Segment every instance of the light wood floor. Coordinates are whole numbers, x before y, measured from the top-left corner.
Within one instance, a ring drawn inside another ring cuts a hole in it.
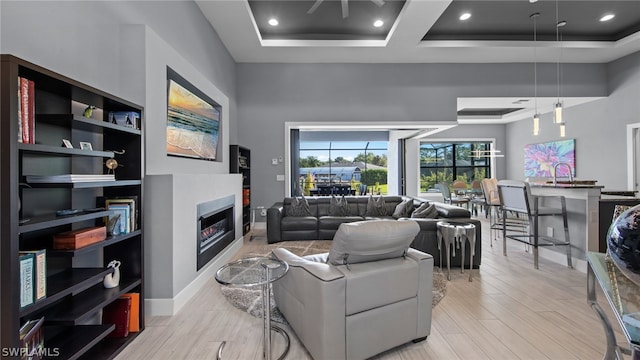
[[[459,359],[463,360],[482,359],[601,359],[605,348],[604,334],[601,326],[586,301],[586,274],[540,259],[540,270],[533,270],[532,253],[524,251],[524,245],[513,241],[508,242],[508,257],[502,256],[502,239],[491,246],[487,223],[483,222],[482,264],[479,271],[475,270],[473,282],[468,282],[467,274],[460,274],[458,269],[452,270],[452,279],[448,284],[446,297],[434,308],[431,334],[427,340],[417,344],[408,344],[379,355],[375,359],[429,359],[438,360]],[[227,341],[223,355],[224,359],[262,359],[261,319],[255,318],[233,307],[222,296],[216,283],[213,279],[174,317],[153,317],[147,320],[146,329],[118,356],[117,360],[144,359],[214,359],[221,341]],[[290,330],[292,344],[288,359],[311,359]],[[266,243],[266,238],[262,236],[243,246],[241,253],[254,246]],[[614,319],[603,295],[599,290],[597,299],[610,317]],[[278,354],[282,348],[281,337],[274,333],[274,354]],[[625,339],[614,323],[618,343],[623,344]]]

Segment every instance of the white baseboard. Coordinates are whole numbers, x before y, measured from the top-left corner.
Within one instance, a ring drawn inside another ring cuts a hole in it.
[[[557,252],[547,249],[539,247],[539,257],[546,259],[559,264],[566,265],[567,261],[567,257],[565,253]],[[587,261],[583,259],[578,259],[572,256],[572,262],[573,268],[581,272],[586,273],[587,271]]]
[[[201,269],[197,277],[173,298],[163,299],[145,299],[145,316],[173,316],[212,278],[220,267],[229,262],[232,257],[240,250],[243,244],[243,238],[241,237],[229,245],[223,252],[219,254],[203,269]]]

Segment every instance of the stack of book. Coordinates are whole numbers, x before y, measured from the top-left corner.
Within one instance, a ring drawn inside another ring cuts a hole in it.
[[[18,92],[18,119],[19,123],[18,130],[18,141],[21,143],[26,143],[35,144],[35,86],[34,81],[21,77],[17,78],[19,83]]]
[[[46,297],[47,290],[46,275],[46,249],[38,250],[19,251],[20,286],[20,306],[23,307],[33,304],[33,303]]]
[[[112,235],[126,234],[131,232],[137,230],[138,226],[138,211],[137,196],[124,196],[109,198],[101,197],[97,199],[97,206],[105,208],[112,211],[112,215],[104,222],[109,223],[110,219],[113,224],[114,217],[118,217],[113,228],[107,229],[111,236]]]
[[[67,183],[90,182],[115,181],[115,174],[64,174],[62,175],[41,176],[33,175],[27,175],[25,180],[29,183]]]
[[[108,305],[103,309],[102,322],[104,324],[115,324],[115,329],[107,337],[127,337],[130,332],[139,332],[140,330],[139,316],[140,300],[140,293],[126,293],[121,296]]]

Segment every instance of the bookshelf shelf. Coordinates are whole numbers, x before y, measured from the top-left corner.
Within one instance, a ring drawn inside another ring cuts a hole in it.
[[[60,146],[56,146],[37,144],[18,144],[18,149],[24,152],[40,153],[41,155],[54,156],[58,156],[62,155],[69,156],[84,156],[91,157],[114,158],[114,152],[106,151],[85,150],[77,148],[68,148]]]
[[[78,359],[83,360],[103,360],[111,359],[121,351],[136,338],[140,334],[139,333],[130,333],[128,337],[124,338],[107,338],[105,339],[95,346],[88,352]]]
[[[27,306],[20,311],[20,316],[26,316],[55,302],[72,293],[82,291],[102,281],[105,276],[113,272],[113,268],[72,268],[63,272],[47,277],[47,297],[37,301],[33,304]]]
[[[63,359],[74,360],[78,358],[88,351],[111,332],[116,327],[112,323],[105,325],[82,325],[67,327],[45,327],[45,341],[47,348],[55,349],[59,349],[57,356],[45,357],[43,359]],[[53,335],[48,334],[53,333]]]
[[[45,324],[68,325],[77,325],[91,316],[99,309],[103,307],[140,284],[140,279],[122,279],[119,287],[109,289],[105,289],[102,284],[96,285],[71,298],[52,307],[45,318]]]
[[[141,185],[141,180],[117,180],[115,181],[89,182],[62,183],[28,183],[31,188],[72,188],[76,189],[93,188],[112,187],[133,186],[137,186]]]
[[[76,359],[86,354],[100,354],[100,358],[111,359],[138,334],[122,339],[105,338],[114,329],[114,325],[79,325],[99,322],[98,313],[125,293],[139,293],[138,320],[140,331],[144,331],[143,210],[143,143],[144,111],[143,107],[11,55],[2,54],[0,58],[0,93],[19,95],[0,98],[0,236],[0,285],[3,290],[0,296],[0,348],[20,348],[19,330],[23,323],[44,317],[45,348],[60,348],[59,353],[50,356],[57,359]],[[108,237],[104,240],[76,250],[53,250],[52,237],[59,233],[105,225],[105,220],[118,211],[103,208],[106,199],[117,199],[126,202],[129,225],[137,230],[121,235]],[[39,251],[38,265],[45,249],[46,297],[24,307],[20,306],[22,298],[28,303],[31,289],[26,284],[35,284],[42,291],[41,268],[30,264],[28,255],[19,255],[26,250]],[[113,272],[107,265],[112,260],[120,261],[120,285],[112,289],[105,289],[102,283],[105,276]],[[108,122],[111,112],[136,113],[136,129]],[[62,174],[85,174],[106,175],[110,172],[105,163],[107,159],[116,159],[115,180],[100,176],[92,177],[75,176],[52,178]],[[53,183],[27,183],[28,176],[40,176],[47,180],[64,181]],[[56,216],[56,212],[67,209],[86,209],[68,216]],[[83,117],[83,111],[94,105],[93,118]],[[80,142],[89,142],[95,150],[79,149]],[[62,139],[69,140],[75,148],[62,147]],[[88,182],[63,182],[70,179],[93,180]]]
[[[80,213],[76,215],[66,216],[57,216],[54,214],[49,214],[31,218],[18,228],[18,233],[25,233],[74,223],[89,220],[102,218],[109,215],[111,212],[107,210],[103,210],[103,211],[87,212]]]
[[[64,125],[69,126],[75,129],[98,132],[99,131],[107,130],[119,132],[123,134],[141,135],[141,131],[137,129],[127,127],[99,120],[78,116],[71,114],[43,114],[41,115],[37,115],[37,120],[40,122],[44,122],[59,125]]]

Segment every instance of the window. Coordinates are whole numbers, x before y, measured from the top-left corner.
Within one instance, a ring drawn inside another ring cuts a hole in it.
[[[490,158],[473,156],[473,152],[490,150],[490,143],[482,142],[448,143],[426,143],[422,142],[420,146],[420,191],[425,192],[430,189],[434,189],[436,184],[443,181],[451,184],[455,180],[462,180],[468,183],[474,180],[481,180],[491,175],[490,166]]]
[[[376,193],[387,194],[387,141],[330,141],[306,140],[301,137],[299,145],[298,170],[298,186],[305,195],[322,195],[321,191],[323,187],[337,185],[348,190],[341,192],[351,194]]]

